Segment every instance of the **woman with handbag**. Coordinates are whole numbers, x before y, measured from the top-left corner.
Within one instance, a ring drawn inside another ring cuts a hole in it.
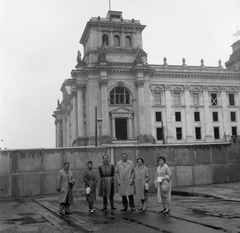
[[[170,213],[171,195],[171,180],[172,174],[171,170],[165,162],[166,161],[164,157],[159,157],[158,159],[158,163],[159,165],[156,171],[155,179],[154,184],[155,182],[155,187],[157,190],[157,194],[158,202],[161,203],[162,203],[163,209],[158,213]]]
[[[89,208],[89,212],[92,213],[94,212],[93,205],[96,200],[96,185],[97,183],[95,175],[92,169],[93,164],[92,161],[89,161],[87,164],[87,170],[86,168],[83,174],[83,179],[85,183],[86,197],[87,203],[88,201]]]
[[[149,177],[149,173],[147,168],[144,164],[144,160],[142,158],[138,158],[137,161],[137,166],[135,167],[134,174],[134,181],[137,198],[141,200],[142,207],[138,210],[142,210],[140,211],[145,212],[146,210],[146,204],[148,197],[149,184],[148,183],[150,179]]]

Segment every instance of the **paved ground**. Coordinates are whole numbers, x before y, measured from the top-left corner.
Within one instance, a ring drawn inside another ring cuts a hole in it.
[[[102,201],[100,197],[95,204],[96,212],[90,216],[87,205],[84,197],[76,197],[75,202],[72,207],[74,214],[61,218],[58,214],[57,195],[14,200],[0,200],[0,232],[37,232],[41,233],[46,232],[50,233],[53,232],[97,232],[95,233],[112,232],[118,233],[127,232],[150,233],[157,232],[175,232],[179,233],[198,232],[210,233],[217,232],[229,232],[233,233],[240,232],[240,182],[236,183],[195,186],[179,187],[173,189],[173,198],[171,212],[170,216],[163,215],[157,213],[161,208],[157,202],[155,193],[150,194],[147,206],[147,212],[143,213],[137,210],[136,212],[121,212],[121,199],[117,193],[115,196],[115,201],[117,210],[106,214],[101,211],[102,205]],[[137,209],[139,206],[139,201],[135,200]]]

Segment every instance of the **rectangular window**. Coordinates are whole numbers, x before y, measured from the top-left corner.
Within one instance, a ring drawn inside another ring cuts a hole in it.
[[[217,97],[217,93],[211,93],[211,105],[217,105],[218,103]]]
[[[181,120],[181,112],[175,112],[175,121],[180,122]]]
[[[214,127],[214,138],[216,139],[220,139],[219,131],[219,127]]]
[[[157,141],[158,140],[163,140],[163,128],[156,128]]]
[[[232,136],[237,136],[237,127],[232,127]]]
[[[156,122],[161,122],[162,120],[162,116],[161,112],[155,112],[156,120]]]
[[[196,121],[200,121],[200,112],[194,112],[194,120]]]
[[[235,104],[235,100],[233,92],[232,94],[229,94],[229,105],[230,105],[234,106]]]
[[[181,103],[180,98],[181,96],[179,92],[175,92],[174,95],[174,105],[181,105]]]
[[[192,94],[193,98],[193,105],[199,105],[199,93],[194,93]]]
[[[162,104],[161,101],[161,92],[157,91],[158,92],[154,92],[154,101],[155,105],[161,105]]]
[[[195,130],[195,136],[197,140],[201,139],[201,128],[200,127],[196,127]]]
[[[235,122],[236,120],[236,112],[230,112],[230,114],[231,122]]]
[[[218,112],[214,112],[212,113],[213,115],[213,121],[218,121]]]
[[[177,140],[181,140],[182,138],[182,128],[178,127],[176,129],[176,136]]]

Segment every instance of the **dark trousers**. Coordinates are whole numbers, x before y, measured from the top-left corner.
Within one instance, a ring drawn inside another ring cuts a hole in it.
[[[122,203],[124,208],[128,208],[128,203],[127,196],[122,196]],[[135,207],[134,202],[133,195],[129,195],[131,196],[128,196],[129,202],[130,207],[133,208]]]
[[[107,208],[107,197],[103,197],[103,208]],[[109,196],[109,200],[110,200],[111,207],[114,207],[114,201],[113,196]]]

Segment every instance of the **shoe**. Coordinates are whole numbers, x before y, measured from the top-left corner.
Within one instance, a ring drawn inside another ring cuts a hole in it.
[[[162,213],[166,211],[166,208],[165,208],[160,211],[158,212],[161,213]]]
[[[167,210],[162,213],[169,214],[170,213],[170,209]]]
[[[144,207],[141,212],[145,212],[146,210]]]
[[[123,208],[123,209],[120,210],[122,211],[127,211],[127,208]]]
[[[66,213],[60,212],[59,211],[60,216],[64,216],[65,214]]]
[[[139,210],[143,210],[143,206],[142,208],[137,209]]]
[[[65,211],[65,214],[73,214],[73,212],[69,211]]]
[[[94,212],[93,208],[91,211],[90,209],[90,213],[94,213]]]
[[[116,210],[116,207],[112,206],[111,208],[112,210]]]
[[[135,208],[133,207],[132,206],[131,211],[135,211]]]
[[[107,210],[107,208],[105,207],[101,210],[106,212]]]

